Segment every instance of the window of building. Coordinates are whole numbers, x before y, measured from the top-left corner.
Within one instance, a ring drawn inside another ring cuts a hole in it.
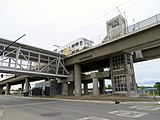
[[[124,73],[123,75],[118,75],[114,76],[115,84],[115,88],[117,92],[123,91],[127,91],[127,89],[126,78],[124,77],[126,77]]]
[[[122,55],[118,55],[120,56],[116,56],[112,58],[113,62],[113,70],[117,70],[124,69],[124,56]]]
[[[73,49],[75,46],[75,44],[73,44],[72,47]]]

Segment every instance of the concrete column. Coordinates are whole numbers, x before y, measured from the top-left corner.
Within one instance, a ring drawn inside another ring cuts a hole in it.
[[[27,78],[25,78],[25,92],[29,92],[29,79]]]
[[[23,94],[24,90],[24,83],[22,83],[21,94]]]
[[[9,83],[6,83],[6,86],[5,95],[10,95],[10,87]]]
[[[50,83],[50,96],[52,96],[57,95],[58,91],[59,87],[58,89],[58,85],[57,80],[51,80]]]
[[[105,94],[105,80],[103,79],[101,80],[99,80],[99,81],[100,89],[99,87],[100,94]]]
[[[137,94],[138,89],[137,91],[137,85],[135,77],[134,67],[133,62],[133,57],[134,56],[130,55],[131,64],[131,68],[133,71],[132,79],[133,81],[134,86],[134,90]]]
[[[67,96],[68,96],[68,82],[64,82],[63,84],[62,82],[62,95]]]
[[[74,75],[75,89],[75,96],[81,96],[82,95],[81,82],[81,66],[77,64],[75,64],[74,67]]]
[[[73,95],[74,87],[74,83],[72,82],[71,81],[68,85],[68,95]]]
[[[3,86],[0,86],[0,96],[2,94]]]
[[[93,82],[93,96],[99,96],[100,92],[99,94],[98,82],[98,78],[94,77],[92,78]]]
[[[57,92],[56,90],[57,94],[58,95],[62,95],[62,83],[57,83]]]
[[[110,70],[111,76],[112,88],[112,93],[115,93],[115,80],[113,72],[113,65],[112,56],[110,59]]]
[[[131,90],[130,80],[131,82],[132,80],[131,76],[130,76],[128,71],[129,71],[127,60],[127,54],[125,54],[124,57],[125,68],[126,78],[127,86],[127,90],[128,96],[130,94]]]
[[[42,88],[42,96],[45,96],[45,86],[40,87]]]
[[[126,78],[127,86],[127,90],[128,96],[130,94],[131,90],[131,84],[130,86],[131,76],[128,74],[126,74]]]
[[[86,82],[84,82],[84,94],[87,95],[88,95],[88,83]]]
[[[100,94],[105,94],[105,80],[103,78],[99,78],[99,85],[100,87],[99,88]],[[104,72],[104,70],[105,69],[101,68],[97,71],[100,72]]]

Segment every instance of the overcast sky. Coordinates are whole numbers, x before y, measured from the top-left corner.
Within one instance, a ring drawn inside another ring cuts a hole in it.
[[[57,49],[52,45],[57,45],[62,46],[75,39],[79,37],[85,37],[92,40],[97,44],[102,42],[102,40],[106,34],[106,29],[105,22],[110,19],[119,14],[117,7],[117,5],[122,14],[126,16],[129,25],[133,24],[133,18],[135,23],[157,14],[160,13],[160,0],[0,0],[0,16],[1,14],[0,23],[0,38],[5,38],[10,40],[14,40],[24,34],[28,34],[18,42],[50,50]],[[151,61],[148,62],[135,64],[136,79],[139,84],[146,84],[150,85],[153,84],[153,81],[160,81],[160,59]]]

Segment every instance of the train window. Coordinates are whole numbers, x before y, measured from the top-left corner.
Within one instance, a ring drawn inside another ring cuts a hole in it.
[[[80,45],[84,44],[82,43],[84,42],[80,41]]]
[[[79,49],[77,49],[76,52],[79,52]]]
[[[73,49],[75,46],[75,44],[73,44],[72,47]]]
[[[76,45],[77,46],[80,44],[77,42]]]
[[[72,54],[76,53],[74,52],[76,51],[72,51]]]
[[[61,50],[61,53],[63,53],[63,50]]]

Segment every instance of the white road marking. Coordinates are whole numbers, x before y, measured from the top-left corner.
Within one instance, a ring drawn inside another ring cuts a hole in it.
[[[77,120],[111,120],[109,119],[103,118],[92,116],[88,117],[87,117],[80,119]]]
[[[128,108],[134,108],[140,110],[153,111],[159,110],[160,108],[160,107],[156,106],[132,106]]]
[[[2,117],[4,110],[0,109],[0,119]]]
[[[3,107],[7,107],[5,105],[1,105]]]
[[[123,117],[137,118],[138,118],[148,114],[148,113],[141,112],[133,111],[119,110],[117,111],[113,111],[108,113],[111,114],[112,114]]]

